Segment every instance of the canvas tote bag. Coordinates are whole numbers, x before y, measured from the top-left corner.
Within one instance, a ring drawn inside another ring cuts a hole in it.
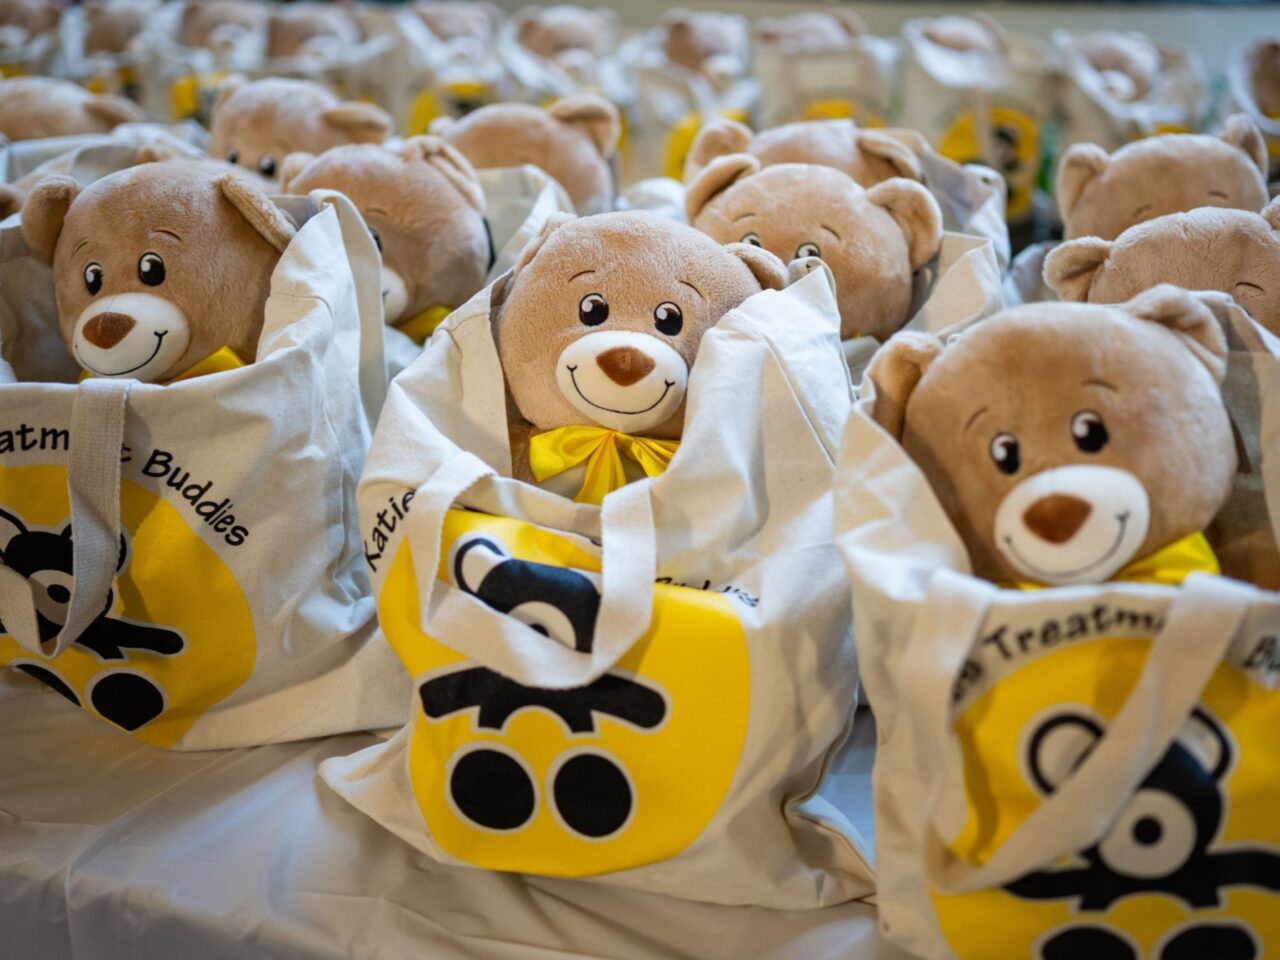
[[[847,819],[816,793],[825,768],[852,724],[857,685],[843,574],[829,539],[831,470],[837,429],[850,404],[849,378],[839,353],[837,312],[825,272],[816,271],[783,292],[761,292],[730,313],[705,335],[690,380],[685,435],[666,473],[616,489],[597,508],[512,479],[502,373],[491,330],[490,291],[482,292],[445,322],[422,357],[393,384],[361,487],[363,534],[384,632],[414,681],[410,722],[388,742],[324,764],[320,774],[341,796],[417,849],[444,863],[593,880],[706,901],[804,909],[868,894],[868,864]]]

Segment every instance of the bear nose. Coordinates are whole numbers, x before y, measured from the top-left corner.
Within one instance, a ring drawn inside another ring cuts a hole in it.
[[[1065,494],[1052,494],[1036,501],[1023,514],[1023,522],[1035,535],[1051,543],[1060,544],[1070,540],[1085,522],[1092,511],[1092,507],[1088,502],[1077,497]]]
[[[101,349],[109,349],[120,343],[136,325],[134,319],[124,314],[107,312],[91,318],[83,329],[83,335],[88,342]]]
[[[596,363],[611,380],[620,386],[627,387],[644,378],[655,366],[655,361],[642,351],[634,347],[623,347],[619,346],[607,350],[596,356]]]

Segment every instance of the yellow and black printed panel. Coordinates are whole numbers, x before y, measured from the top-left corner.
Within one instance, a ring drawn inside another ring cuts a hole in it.
[[[64,697],[149,744],[172,747],[205,712],[235,691],[252,674],[257,651],[250,607],[232,572],[175,508],[139,484],[121,482],[121,544],[114,585],[103,610],[71,647],[55,657],[38,657],[20,646],[0,628],[0,662],[42,681]],[[19,466],[0,468],[0,561],[27,578],[33,587],[42,642],[51,642],[63,626],[71,593],[75,531],[70,526],[65,466]]]
[[[1031,212],[1036,181],[1040,171],[1041,157],[1040,127],[1036,119],[1015,105],[993,105],[988,121],[993,135],[990,147],[981,142],[974,114],[968,110],[955,116],[937,144],[938,153],[959,164],[976,163],[989,165],[1002,174],[1008,184],[1007,219],[1018,220]]]
[[[477,664],[426,636],[419,628],[419,608],[408,542],[401,542],[378,598],[382,628],[418,684],[418,701],[409,750],[409,774],[417,802],[432,839],[449,856],[482,868],[565,876],[589,876],[672,858],[695,841],[719,810],[733,783],[746,734],[750,703],[750,667],[745,634],[729,595],[670,584],[656,584],[652,627],[612,670],[589,685],[565,691],[526,687]],[[600,602],[599,559],[572,540],[524,522],[455,510],[449,513],[444,528],[440,577],[492,607],[575,649],[590,651]]]

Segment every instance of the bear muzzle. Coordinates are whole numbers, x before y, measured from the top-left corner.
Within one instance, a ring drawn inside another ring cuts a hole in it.
[[[556,364],[556,381],[563,397],[591,423],[629,434],[642,433],[662,425],[675,414],[683,400],[687,386],[688,366],[680,353],[657,337],[634,331],[614,330],[586,334],[577,338],[561,352]]]

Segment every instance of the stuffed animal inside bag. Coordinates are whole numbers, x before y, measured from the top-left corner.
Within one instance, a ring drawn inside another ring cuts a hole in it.
[[[268,12],[267,6],[257,0],[185,0],[177,39],[181,45],[194,48],[226,50],[241,44],[265,28]]]
[[[468,0],[464,3],[457,0],[420,0],[412,5],[413,12],[420,18],[436,38],[447,43],[459,39],[472,39],[486,45],[491,42],[502,17],[501,11],[492,4],[478,0]]]
[[[146,117],[140,107],[125,98],[108,94],[95,94],[70,81],[41,77],[17,77],[0,81],[0,136],[13,141],[109,132],[122,123],[143,121]]]
[[[21,52],[40,37],[50,35],[56,32],[61,21],[62,5],[52,0],[0,0],[0,50],[11,52]]]
[[[249,81],[240,76],[231,76],[219,86],[213,109],[210,136],[210,155],[250,170],[273,182],[286,155],[296,152],[318,153],[346,143],[382,143],[392,131],[392,118],[382,109],[370,103],[340,101],[327,87],[311,81],[277,78]]]
[[[840,308],[842,340],[866,335],[884,341],[909,320],[916,271],[935,256],[942,240],[942,216],[935,198],[916,181],[899,178],[882,181],[866,191],[843,172],[830,167],[804,164],[781,164],[763,167],[751,154],[736,154],[715,160],[691,183],[685,203],[688,222],[720,243],[739,242],[761,247],[789,263],[817,256],[832,270]]]
[[[702,75],[715,82],[724,83],[746,72],[748,39],[745,21],[739,15],[676,8],[663,15],[659,28],[662,49],[667,61],[693,73]]]
[[[544,7],[526,7],[516,12],[512,17],[516,40],[530,52],[562,69],[575,78],[595,77],[598,59],[612,52],[616,43],[617,17],[615,11],[605,8],[593,9],[571,4],[560,4]]]
[[[410,137],[396,148],[367,144],[336,147],[319,156],[292,154],[286,159],[280,181],[280,192],[303,195],[319,188],[344,193],[362,214],[381,252],[384,314],[386,323],[403,331],[421,345],[444,317],[483,286],[494,255],[484,214],[485,198],[474,169],[460,153],[435,136]]]
[[[1203,533],[1229,497],[1237,463],[1233,430],[1220,388],[1226,372],[1227,343],[1219,321],[1206,305],[1185,290],[1161,285],[1119,306],[1046,303],[1023,305],[976,324],[947,343],[924,333],[901,332],[874,357],[868,372],[876,390],[872,416],[901,443],[923,472],[967,548],[976,575],[1025,587],[1125,580],[1177,584],[1193,570],[1218,573],[1218,563]]]
[[[596,503],[628,481],[662,473],[676,450],[683,428],[688,380],[703,334],[725,314],[762,289],[782,289],[787,279],[782,262],[760,248],[738,243],[725,248],[696,230],[654,214],[627,211],[578,219],[554,215],[521,254],[514,269],[495,289],[497,347],[507,387],[514,476],[584,502]]]
[[[203,160],[173,160],[142,164],[104,177],[83,188],[72,178],[59,175],[45,178],[30,192],[21,214],[22,233],[33,256],[51,265],[60,328],[68,350],[89,375],[164,383],[240,367],[255,360],[272,275],[280,256],[296,232],[293,222],[274,206],[253,179],[222,164]]]
[[[284,58],[299,56],[314,56],[337,57],[345,46],[357,43],[361,40],[362,32],[352,13],[340,3],[296,2],[272,7],[267,26],[267,57]]]
[[[91,56],[96,54],[117,55],[125,53],[140,35],[158,9],[158,0],[90,0],[83,5],[87,33],[84,44],[84,53]]]

